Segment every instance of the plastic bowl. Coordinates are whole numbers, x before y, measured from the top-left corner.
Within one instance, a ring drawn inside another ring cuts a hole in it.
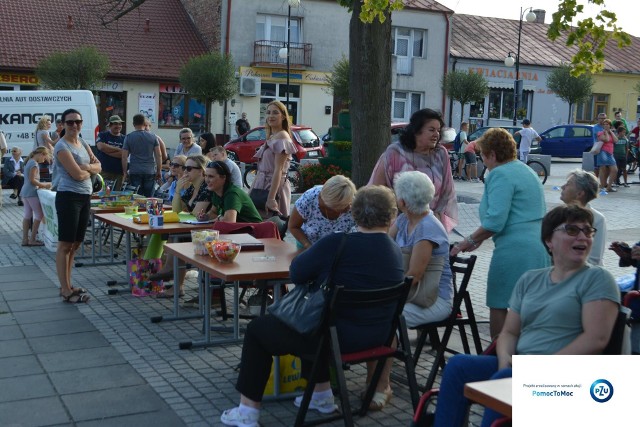
[[[241,247],[240,244],[229,241],[216,241],[212,246],[214,255],[217,260],[222,263],[232,263],[240,252]]]

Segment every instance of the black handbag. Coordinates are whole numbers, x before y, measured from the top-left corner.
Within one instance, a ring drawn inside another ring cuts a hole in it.
[[[255,206],[259,210],[266,210],[266,204],[269,194],[269,190],[263,189],[254,189],[256,188],[250,190],[249,196]]]
[[[329,295],[332,288],[332,281],[347,235],[348,234],[344,233],[329,274],[326,280],[321,284],[308,284],[296,285],[294,289],[268,308],[269,313],[277,318],[295,331],[303,335],[310,335],[316,332],[322,323]]]

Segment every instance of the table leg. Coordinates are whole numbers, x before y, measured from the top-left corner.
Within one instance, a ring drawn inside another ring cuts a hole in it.
[[[114,249],[112,239],[111,240],[110,250],[108,254],[103,255],[102,247],[103,247],[101,235],[98,239],[98,244],[99,252],[96,257],[96,240],[95,214],[91,213],[90,227],[91,229],[91,241],[92,243],[90,259],[91,257],[91,263],[76,262],[74,267],[93,266],[104,266],[121,264],[123,262],[116,262],[115,260]],[[100,262],[96,262],[96,258],[101,258],[109,256],[109,261]],[[77,259],[90,258],[84,255],[84,245],[83,243],[81,252],[82,256],[75,258]],[[110,226],[110,234],[112,237],[112,226]]]
[[[114,281],[107,281],[107,286],[111,286],[110,287],[118,285],[125,287],[129,287],[129,280],[131,272],[130,270],[131,252],[131,233],[128,231],[126,231],[126,250],[125,254],[126,274],[126,281],[122,282]],[[114,295],[118,293],[118,289],[109,289],[108,292],[109,295]],[[110,233],[111,239],[111,246],[113,249],[113,229],[111,225]]]
[[[202,313],[186,315],[180,316],[179,291],[179,272],[180,266],[178,257],[174,257],[173,266],[174,276],[173,281],[174,279],[174,300],[173,304],[174,304],[173,316],[154,316],[150,318],[152,323],[158,323],[164,321],[186,320],[193,319],[198,319],[203,317]],[[202,300],[200,298],[200,305]]]

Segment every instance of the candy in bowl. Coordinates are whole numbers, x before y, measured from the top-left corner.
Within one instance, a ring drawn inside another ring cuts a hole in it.
[[[212,245],[213,253],[216,259],[222,263],[232,263],[239,253],[241,248],[240,244],[227,240],[218,240]]]

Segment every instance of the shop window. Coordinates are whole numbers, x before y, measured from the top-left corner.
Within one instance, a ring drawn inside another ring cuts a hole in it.
[[[606,114],[609,109],[609,94],[593,94],[592,97],[584,102],[577,104],[576,109],[576,123],[595,123],[598,114],[602,113]]]
[[[197,134],[204,132],[206,128],[206,105],[184,93],[161,92],[159,98],[158,126],[161,128],[178,128],[189,127]]]
[[[513,89],[503,89],[491,88],[489,95],[489,119],[508,120],[513,120],[514,114],[514,98]],[[527,91],[523,91],[522,100],[519,101],[518,112],[518,119],[522,119],[529,116],[530,97],[531,93]]]

